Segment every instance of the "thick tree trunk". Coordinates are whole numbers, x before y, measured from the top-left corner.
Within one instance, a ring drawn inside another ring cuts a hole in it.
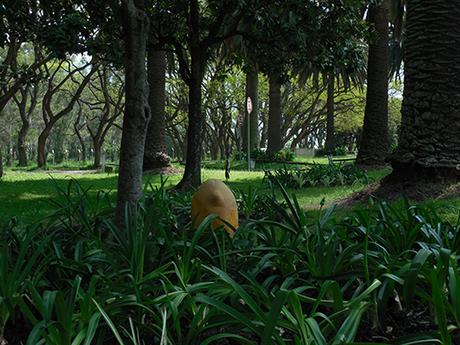
[[[201,170],[202,148],[202,140],[204,124],[204,118],[201,113],[201,100],[202,68],[200,60],[192,57],[192,76],[189,87],[189,102],[188,123],[186,153],[186,163],[183,177],[177,186],[178,189],[187,189],[191,187],[198,187],[201,183]]]
[[[245,118],[243,128],[243,148],[247,151],[247,134],[248,132],[247,127],[248,119],[249,117],[250,131],[250,149],[252,150],[257,148],[259,144],[258,131],[259,106],[258,93],[258,87],[259,83],[257,70],[253,69],[246,74],[246,101],[249,96],[251,98],[253,110],[249,115],[246,108],[245,113]]]
[[[371,5],[369,12],[369,22],[374,25],[377,36],[377,39],[369,44],[368,70],[367,73],[367,91],[365,112],[363,130],[357,158],[357,163],[361,165],[368,165],[375,166],[384,165],[389,152],[388,123],[388,86],[389,64],[389,0],[385,0],[379,5]]]
[[[19,163],[17,164],[21,167],[24,167],[28,165],[28,160],[26,146],[26,138],[28,131],[30,127],[30,121],[23,121],[19,132],[18,135],[17,143],[18,147],[18,157]]]
[[[166,96],[165,91],[166,55],[164,50],[150,48],[148,51],[148,64],[149,102],[152,116],[148,127],[145,145],[143,171],[164,167],[169,165],[167,160],[161,158],[161,154],[166,155],[165,136],[165,102]]]
[[[334,119],[335,115],[335,102],[334,98],[335,88],[335,78],[334,73],[330,72],[327,77],[327,94],[326,117],[326,136],[325,149],[328,154],[334,154],[336,146],[335,129],[335,123]]]
[[[121,141],[116,215],[116,221],[119,226],[123,225],[125,207],[136,203],[142,195],[142,172],[145,140],[147,128],[150,118],[150,110],[148,100],[148,86],[145,62],[146,58],[146,45],[149,29],[149,20],[144,10],[142,1],[127,0],[123,2],[124,22],[125,62],[125,108]]]
[[[186,163],[183,177],[176,187],[177,189],[182,190],[188,189],[191,187],[198,187],[201,183],[201,171],[202,145],[205,119],[201,112],[202,90],[201,90],[205,64],[206,60],[206,52],[202,50],[200,43],[200,37],[198,17],[199,17],[198,4],[198,0],[192,0],[190,3],[190,28],[189,39],[191,63],[190,73],[190,77],[188,81],[189,93],[188,127],[187,132]]]
[[[275,153],[282,149],[281,130],[282,123],[281,104],[281,84],[277,76],[271,76],[269,80],[269,106],[268,127],[267,134],[268,138],[268,142],[267,153]]]
[[[398,148],[392,158],[393,172],[389,179],[415,181],[420,178],[458,179],[459,175],[457,168],[460,163],[460,36],[460,2],[456,0],[438,0],[434,1],[410,0],[407,4],[407,14],[404,81],[405,85],[402,109],[402,120]]]

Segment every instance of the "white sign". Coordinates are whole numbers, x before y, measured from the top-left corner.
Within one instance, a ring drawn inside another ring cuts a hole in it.
[[[251,113],[253,109],[253,106],[252,101],[250,97],[248,97],[247,100],[247,110],[248,114],[252,114]]]

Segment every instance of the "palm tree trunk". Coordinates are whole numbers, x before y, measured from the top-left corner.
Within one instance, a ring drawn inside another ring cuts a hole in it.
[[[357,158],[357,163],[361,165],[366,165],[375,166],[384,165],[389,152],[388,121],[388,86],[389,64],[389,0],[385,0],[379,5],[371,5],[369,12],[369,22],[374,25],[377,36],[378,35],[377,39],[369,44],[369,48],[366,103],[363,130]]]
[[[335,77],[333,71],[327,75],[327,94],[326,117],[326,136],[325,149],[328,154],[334,154],[336,145],[335,140],[335,125],[334,120],[335,114],[334,110],[335,104],[334,98],[335,86]]]
[[[408,0],[407,5],[407,14],[404,83],[404,97],[402,107],[402,120],[398,148],[392,158],[393,172],[390,179],[414,181],[429,178],[458,179],[459,175],[457,167],[460,162],[460,55],[460,0]]]
[[[281,84],[277,76],[271,76],[269,79],[269,105],[268,128],[267,132],[268,138],[268,142],[267,153],[273,154],[277,152],[282,149],[281,130],[282,121],[281,106]]]
[[[168,165],[164,159],[159,159],[159,154],[166,154],[165,137],[165,89],[166,55],[165,51],[152,48],[148,50],[147,68],[149,87],[149,104],[151,109],[152,117],[148,127],[144,152],[144,163],[143,167],[144,171],[163,167]]]

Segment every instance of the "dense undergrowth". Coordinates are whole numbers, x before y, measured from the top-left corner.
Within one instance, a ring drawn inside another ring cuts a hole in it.
[[[288,196],[280,184],[282,199],[259,194],[253,189],[237,194],[241,211],[241,225],[232,240],[222,231],[210,231],[211,215],[196,231],[190,228],[190,195],[169,193],[163,186],[154,188],[136,208],[127,209],[124,230],[112,224],[110,201],[101,193],[98,203],[87,203],[87,192],[73,181],[67,189],[60,191],[65,201],[55,205],[56,211],[37,225],[25,229],[16,228],[14,219],[2,227],[0,247],[0,323],[3,337],[11,344],[87,345],[92,344],[371,344],[454,344],[459,342],[460,310],[460,276],[458,268],[460,241],[459,224],[444,223],[432,209],[406,204],[396,207],[383,203],[372,203],[340,220],[334,217],[333,208],[310,214],[299,206],[295,196]],[[403,322],[396,323],[400,314],[414,315],[410,328]]]

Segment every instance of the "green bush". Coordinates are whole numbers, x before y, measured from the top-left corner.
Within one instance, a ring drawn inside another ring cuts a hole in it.
[[[311,344],[328,345],[361,343],[381,345],[383,339],[392,344],[458,344],[460,279],[458,266],[460,243],[459,225],[446,223],[438,217],[436,210],[417,207],[406,202],[398,205],[372,203],[340,220],[333,216],[333,208],[312,214],[300,207],[294,194],[290,197],[279,181],[273,180],[273,185],[280,190],[282,198],[264,197],[254,190],[244,192],[239,199],[246,217],[232,240],[223,230],[210,231],[210,223],[216,218],[210,215],[198,229],[192,231],[190,215],[190,195],[168,192],[163,185],[156,187],[135,207],[127,208],[124,226],[120,229],[112,223],[110,199],[101,193],[98,203],[87,203],[88,190],[83,190],[74,182],[61,192],[64,202],[56,204],[56,211],[49,217],[29,228],[19,230],[13,220],[1,228],[0,255],[0,336],[12,343],[61,345],[94,344]],[[418,329],[412,324],[402,322],[389,324],[400,309],[408,319],[412,314],[423,321]],[[387,330],[401,327],[404,337],[398,338]],[[266,208],[264,219],[253,220],[252,215]],[[369,336],[378,331],[378,338]]]
[[[256,149],[251,152],[251,158],[257,161],[268,162],[284,162],[293,161],[295,157],[295,156],[294,152],[288,149],[284,149],[272,154],[265,151],[264,150]]]
[[[366,172],[355,165],[351,164],[314,164],[305,169],[290,169],[285,166],[285,167],[272,171],[274,172],[267,171],[266,174],[269,179],[274,178],[279,181],[285,186],[291,188],[297,188],[317,186],[335,186],[352,185],[356,183],[369,183],[369,178]]]
[[[345,147],[337,147],[332,153],[327,151],[326,149],[322,148],[315,151],[315,157],[324,157],[329,155],[336,156],[346,156],[348,153],[348,149]]]

